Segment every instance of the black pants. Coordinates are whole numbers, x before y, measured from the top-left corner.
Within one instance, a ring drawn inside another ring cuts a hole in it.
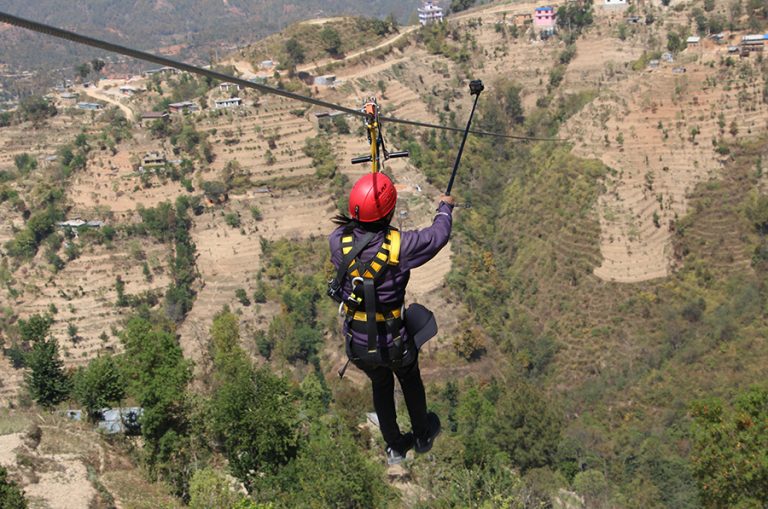
[[[398,450],[402,450],[403,436],[397,423],[394,396],[394,375],[398,378],[404,397],[415,437],[427,437],[428,431],[427,412],[425,390],[420,374],[418,363],[418,352],[412,342],[403,360],[403,366],[394,368],[390,367],[386,359],[382,359],[381,349],[374,353],[368,353],[367,347],[348,342],[348,354],[355,365],[366,373],[371,380],[373,391],[373,402],[383,437],[388,446]]]

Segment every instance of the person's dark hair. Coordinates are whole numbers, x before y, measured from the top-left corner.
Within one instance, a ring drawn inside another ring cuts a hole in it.
[[[385,217],[377,221],[371,222],[362,222],[343,214],[338,214],[330,220],[335,224],[341,226],[348,226],[354,224],[354,226],[358,226],[368,231],[378,232],[384,230],[389,227],[392,218],[394,214],[394,210]]]

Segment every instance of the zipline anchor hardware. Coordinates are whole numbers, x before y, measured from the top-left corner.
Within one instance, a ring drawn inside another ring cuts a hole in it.
[[[372,173],[380,172],[383,167],[383,162],[391,158],[400,158],[409,156],[409,151],[404,151],[390,152],[386,149],[382,132],[380,120],[380,108],[375,97],[371,97],[364,104],[362,111],[364,114],[365,123],[367,130],[368,140],[371,146],[371,155],[356,157],[351,160],[352,164],[357,164],[371,162],[372,164],[371,169]]]
[[[480,94],[484,90],[484,86],[481,80],[473,80],[469,82],[470,95],[474,95],[475,99],[473,105],[466,128],[464,131],[462,140],[458,152],[453,169],[445,194],[446,196],[450,196],[453,184],[455,179],[462,155],[465,143],[469,134],[472,120]]]

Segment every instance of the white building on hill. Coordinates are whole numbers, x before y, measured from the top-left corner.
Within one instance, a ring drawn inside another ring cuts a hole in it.
[[[628,0],[604,0],[603,3],[605,7],[624,7],[628,5]]]
[[[442,22],[444,16],[443,9],[432,0],[426,0],[422,7],[417,9],[420,24],[425,25],[437,22]]]
[[[242,99],[238,97],[216,100],[215,101],[215,109],[231,108],[238,107],[242,105]]]

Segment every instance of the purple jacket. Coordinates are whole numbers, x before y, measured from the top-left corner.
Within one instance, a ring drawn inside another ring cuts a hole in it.
[[[432,226],[419,230],[401,232],[401,244],[398,265],[388,267],[376,284],[376,289],[379,306],[386,308],[391,308],[403,303],[411,269],[421,266],[433,258],[448,242],[452,227],[452,205],[440,202]],[[332,264],[337,268],[342,261],[341,243],[344,227],[339,227],[331,233],[329,238]],[[386,230],[377,234],[361,252],[357,258],[367,263],[375,256],[385,236]],[[367,335],[352,330],[352,341],[361,345],[367,345]],[[344,278],[342,294],[345,301],[351,292],[352,288],[350,279],[348,276]],[[379,346],[384,347],[393,344],[391,335],[379,336]],[[356,240],[367,233],[363,228],[354,228],[353,233]],[[348,332],[345,320],[344,335]],[[400,334],[405,337],[405,327]]]

